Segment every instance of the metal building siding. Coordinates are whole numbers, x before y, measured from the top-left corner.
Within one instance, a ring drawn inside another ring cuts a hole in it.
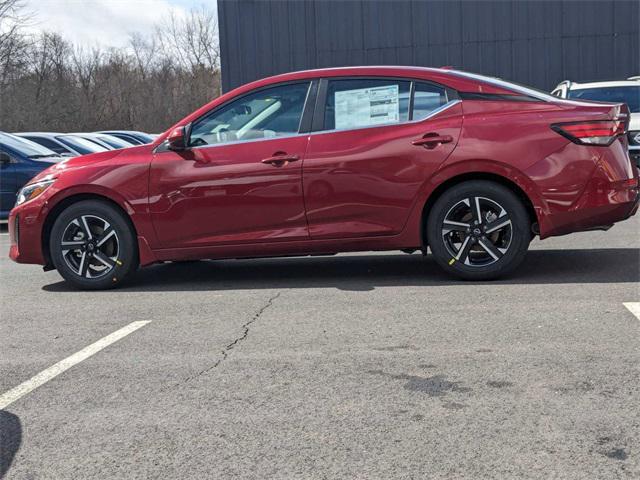
[[[225,91],[252,80],[283,72],[322,67],[375,64],[438,66],[449,65],[480,73],[498,76],[549,90],[564,79],[583,81],[618,79],[640,74],[640,2],[636,0],[583,0],[559,1],[489,0],[470,1],[464,0],[320,0],[316,1],[254,0],[218,0],[223,87]]]

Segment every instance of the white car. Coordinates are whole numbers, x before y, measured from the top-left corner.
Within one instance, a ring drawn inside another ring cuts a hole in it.
[[[633,76],[624,81],[595,82],[591,83],[580,83],[568,81],[561,82],[551,93],[557,97],[580,100],[593,100],[607,102],[623,102],[627,104],[631,114],[628,137],[629,141],[629,153],[632,160],[640,168],[640,76]]]

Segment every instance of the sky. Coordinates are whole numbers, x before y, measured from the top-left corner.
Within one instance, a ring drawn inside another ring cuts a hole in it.
[[[172,10],[178,15],[185,15],[190,9],[204,6],[216,10],[216,0],[202,0],[198,1],[186,0],[25,0],[26,10],[32,14],[31,24],[28,30],[35,31],[47,30],[59,32],[63,37],[87,48],[95,46],[106,47],[118,47],[126,45],[131,32],[150,33],[157,22]]]

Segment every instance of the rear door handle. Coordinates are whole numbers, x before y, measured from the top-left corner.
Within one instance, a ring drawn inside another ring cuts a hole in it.
[[[411,141],[414,146],[423,146],[431,150],[441,144],[453,142],[453,138],[449,135],[440,135],[436,133],[426,133],[422,138]]]
[[[291,162],[299,161],[299,156],[295,155],[289,155],[284,152],[276,152],[273,156],[262,159],[261,162],[265,164],[269,164],[276,167],[281,167]]]

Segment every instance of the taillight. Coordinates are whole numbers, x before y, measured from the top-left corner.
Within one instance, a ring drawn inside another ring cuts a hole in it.
[[[552,129],[577,144],[603,146],[609,146],[617,137],[625,134],[627,129],[627,119],[616,119],[614,120],[592,121],[562,123],[551,125]]]

